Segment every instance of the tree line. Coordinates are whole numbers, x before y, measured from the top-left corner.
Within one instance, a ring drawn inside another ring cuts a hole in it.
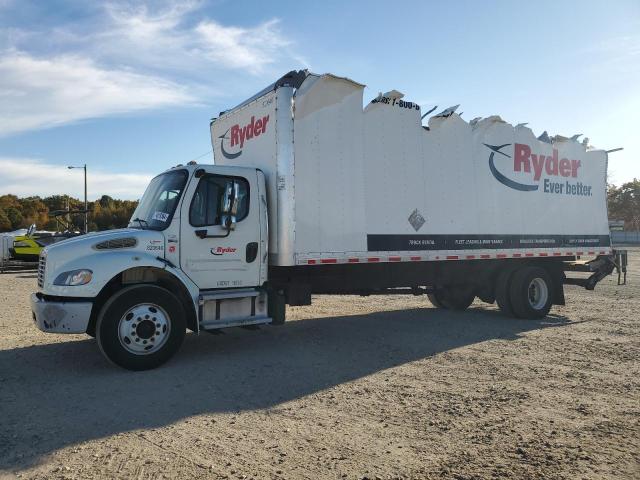
[[[57,220],[51,212],[84,210],[84,202],[72,197],[59,195],[42,198],[37,196],[22,198],[9,194],[0,196],[0,232],[12,231],[22,228],[26,228],[35,223],[38,230],[63,231],[68,227],[73,231],[82,231],[85,217],[81,214],[60,216]],[[97,231],[125,227],[137,205],[137,201],[115,199],[104,194],[100,199],[88,203],[89,216],[88,225],[89,231]]]
[[[51,212],[63,210],[80,210],[84,209],[84,203],[78,199],[66,196],[34,197],[19,198],[13,194],[0,196],[0,232],[10,231],[28,227],[35,223],[40,230],[60,231],[65,228],[64,224],[51,216]],[[610,220],[625,220],[625,231],[640,231],[640,180],[635,179],[618,187],[612,184],[608,184],[608,211]],[[137,201],[123,200],[114,199],[104,194],[101,198],[88,204],[89,216],[88,226],[90,231],[96,231],[125,227],[138,203]],[[71,230],[81,230],[83,226],[83,215],[71,216]]]
[[[608,185],[608,211],[610,220],[624,220],[625,224],[624,230],[629,231],[640,231],[640,180],[634,178],[634,180],[623,184],[619,187],[612,185]]]

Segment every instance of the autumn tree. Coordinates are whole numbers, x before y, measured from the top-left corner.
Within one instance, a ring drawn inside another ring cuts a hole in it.
[[[35,223],[38,229],[57,231],[65,230],[68,224],[69,230],[80,231],[83,227],[84,218],[82,214],[71,215],[65,214],[55,218],[50,214],[54,212],[84,210],[84,202],[72,197],[57,195],[43,198],[37,197],[18,198],[14,195],[2,195],[0,199],[0,232],[26,228]],[[88,202],[89,218],[89,230],[93,231],[125,227],[137,205],[137,201],[119,200],[105,195],[94,202]]]

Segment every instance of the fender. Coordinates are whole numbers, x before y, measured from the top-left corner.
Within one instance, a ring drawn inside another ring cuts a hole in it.
[[[95,298],[108,282],[116,276],[129,269],[143,267],[152,267],[169,271],[183,283],[191,295],[196,306],[199,292],[195,285],[179,268],[171,268],[164,259],[159,258],[155,255],[137,250],[112,250],[107,252],[96,252],[73,258],[66,262],[52,265],[47,264],[47,269],[52,269],[58,273],[79,269],[90,269],[93,273],[93,278],[88,284],[80,286],[61,286],[53,285],[54,277],[49,277],[44,287],[44,292],[49,295],[79,298]]]

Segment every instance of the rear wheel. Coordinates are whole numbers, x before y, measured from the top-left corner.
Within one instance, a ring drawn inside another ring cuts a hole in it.
[[[510,295],[510,281],[512,277],[513,271],[512,269],[504,269],[498,276],[495,287],[495,295],[498,306],[503,314],[510,317],[516,316],[515,315],[513,308],[511,304]]]
[[[153,285],[134,285],[118,291],[106,302],[99,315],[96,326],[96,338],[100,349],[107,359],[117,365],[130,370],[145,370],[157,367],[169,360],[179,348],[184,338],[186,328],[184,312],[181,303],[169,290]]]
[[[510,302],[516,315],[521,318],[532,319],[540,319],[545,317],[550,311],[552,304],[553,282],[551,277],[545,269],[538,267],[523,267],[515,272],[512,277],[509,291]]]
[[[434,307],[443,309],[446,308],[443,303],[442,301],[442,297],[441,293],[437,290],[434,290],[434,292],[427,294],[427,296],[429,300]]]
[[[432,304],[438,308],[461,311],[467,309],[475,299],[475,295],[471,288],[465,287],[457,287],[436,288],[428,297]]]

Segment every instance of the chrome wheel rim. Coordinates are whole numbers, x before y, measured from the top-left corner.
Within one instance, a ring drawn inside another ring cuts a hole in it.
[[[148,355],[156,352],[161,349],[168,339],[170,332],[170,318],[166,312],[160,306],[150,303],[142,303],[134,306],[125,312],[119,321],[118,330],[119,341],[123,347],[129,352],[138,355]]]
[[[535,278],[530,282],[528,290],[528,299],[531,307],[536,310],[542,310],[546,304],[548,299],[549,291],[546,282],[540,278]]]

